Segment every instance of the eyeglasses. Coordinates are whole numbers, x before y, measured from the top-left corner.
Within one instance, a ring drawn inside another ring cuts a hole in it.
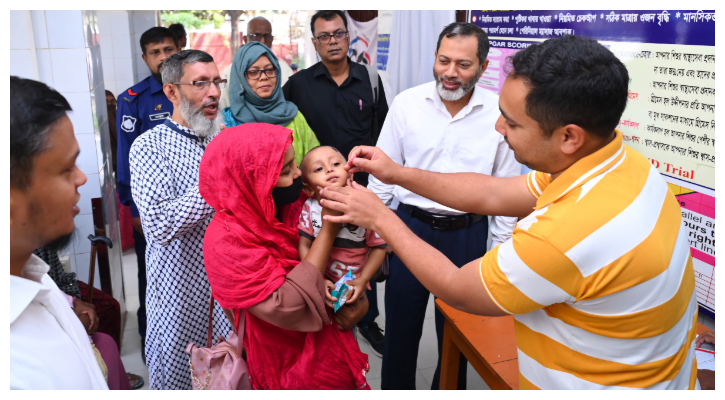
[[[276,69],[274,68],[268,68],[270,69],[258,70],[247,70],[244,74],[247,78],[253,80],[257,80],[261,79],[262,72],[268,78],[275,78],[276,76]]]
[[[348,31],[338,31],[331,35],[321,35],[317,37],[316,36],[317,41],[323,44],[326,44],[330,42],[330,39],[333,35],[337,41],[341,41],[346,39],[347,37]]]
[[[258,34],[254,33],[256,34],[248,34],[249,39],[253,41],[262,41],[263,39],[270,42],[274,40],[274,36],[270,34]]]
[[[224,89],[227,84],[227,79],[217,79],[213,81],[183,81],[172,83],[179,85],[192,85],[195,89],[200,90],[204,90],[209,88],[213,82],[219,89]]]

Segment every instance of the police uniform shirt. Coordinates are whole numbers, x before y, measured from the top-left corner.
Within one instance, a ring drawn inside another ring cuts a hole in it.
[[[129,154],[131,146],[137,137],[158,125],[163,123],[165,119],[173,114],[173,105],[168,99],[163,91],[163,85],[152,76],[150,76],[130,88],[119,96],[117,101],[118,105],[116,122],[118,139],[117,156],[117,180],[118,184],[117,189],[121,203],[130,207],[133,217],[139,217],[139,212],[133,201],[131,191],[131,180],[129,164]]]

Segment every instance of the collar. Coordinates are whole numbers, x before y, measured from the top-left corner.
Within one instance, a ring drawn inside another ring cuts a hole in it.
[[[196,140],[202,139],[197,135],[191,129],[179,124],[169,117],[168,116],[164,122],[164,126],[165,125],[174,131],[186,137]]]
[[[42,278],[49,272],[49,267],[42,259],[32,254],[30,258],[23,268],[22,273],[23,277],[10,276],[10,306],[9,315],[11,324],[16,320],[37,296],[42,292],[46,292],[51,289],[42,283]]]
[[[535,209],[540,209],[555,201],[599,175],[618,162],[625,156],[626,151],[623,145],[623,138],[621,130],[615,129],[616,136],[611,142],[602,148],[586,157],[582,158],[567,169],[547,186],[537,201]]]
[[[473,89],[473,93],[467,105],[453,118],[456,120],[464,118],[477,106],[485,106],[484,101],[485,93],[482,91],[487,90],[480,87],[476,84]],[[436,108],[446,113],[449,113],[441,99],[437,89],[437,83],[434,79],[431,89],[427,93],[425,97],[433,102]]]
[[[321,61],[316,64],[313,67],[312,73],[315,78],[322,75],[326,75],[330,79],[332,80],[331,76],[327,68],[322,61]],[[362,78],[359,70],[355,67],[356,63],[352,62],[348,55],[347,59],[349,67],[349,74],[348,78],[352,77],[357,79],[362,80]]]
[[[163,90],[163,85],[159,82],[151,75],[146,79],[149,79],[149,88],[151,92],[152,93],[156,93]]]

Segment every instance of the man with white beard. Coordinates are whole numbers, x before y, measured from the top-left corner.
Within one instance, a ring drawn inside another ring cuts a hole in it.
[[[444,28],[439,37],[435,56],[434,81],[407,90],[396,96],[385,120],[377,145],[397,163],[403,166],[444,173],[461,172],[475,172],[500,177],[519,176],[521,168],[502,136],[494,128],[500,114],[497,94],[476,85],[488,65],[489,40],[481,28],[469,23],[453,23]],[[386,320],[381,389],[416,389],[417,356],[430,293],[397,257],[391,257],[390,274],[386,284],[385,309]],[[395,196],[400,202],[396,213],[416,235],[443,253],[460,268],[471,260],[486,254],[489,225],[488,216],[462,213],[415,194],[401,187],[386,185],[371,175],[368,187],[389,206]],[[491,248],[510,239],[517,218],[495,216],[490,221]],[[444,318],[436,308],[435,320],[438,343],[439,359],[432,381],[432,389],[438,389]],[[460,356],[458,389],[466,389],[466,359]]]
[[[204,269],[202,245],[205,231],[214,211],[199,194],[198,173],[200,161],[206,147],[220,129],[223,119],[218,110],[218,99],[226,81],[221,79],[213,58],[205,52],[196,50],[185,50],[168,57],[161,66],[161,73],[164,92],[175,108],[172,115],[159,125],[147,131],[134,141],[130,153],[131,189],[134,202],[138,207],[145,237],[148,243],[146,254],[147,282],[146,300],[147,314],[147,333],[145,345],[151,389],[191,389],[188,359],[184,349],[191,341],[200,347],[205,346],[208,322],[208,301],[211,289]],[[225,336],[232,329],[218,304],[214,311],[214,337]]]

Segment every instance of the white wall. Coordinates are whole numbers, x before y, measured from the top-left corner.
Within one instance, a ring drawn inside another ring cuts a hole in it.
[[[81,196],[79,203],[80,213],[75,218],[77,233],[75,240],[59,253],[70,257],[72,271],[76,273],[79,280],[87,282],[90,260],[90,243],[87,238],[89,234],[94,234],[91,198],[102,197],[106,234],[114,242],[114,248],[109,251],[114,296],[125,310],[121,269],[120,236],[114,179],[112,173],[110,143],[100,42],[95,11],[68,10],[64,11],[10,11],[11,28],[10,74],[43,82],[61,93],[69,102],[73,110],[69,114],[81,152],[77,161],[78,167],[87,175],[88,181],[78,189]],[[96,273],[95,287],[100,288],[99,274]]]
[[[134,40],[133,45],[134,57],[136,65],[135,82],[139,82],[152,74],[150,72],[142,57],[142,50],[140,46],[140,38],[143,33],[152,27],[157,26],[156,21],[156,11],[145,11],[133,10],[131,18],[134,32]]]
[[[110,91],[117,97],[119,94],[150,75],[148,68],[142,58],[142,52],[140,46],[140,38],[143,32],[156,25],[155,11],[96,11],[98,18],[98,25],[101,47],[101,53],[104,69],[104,81],[106,89]]]

